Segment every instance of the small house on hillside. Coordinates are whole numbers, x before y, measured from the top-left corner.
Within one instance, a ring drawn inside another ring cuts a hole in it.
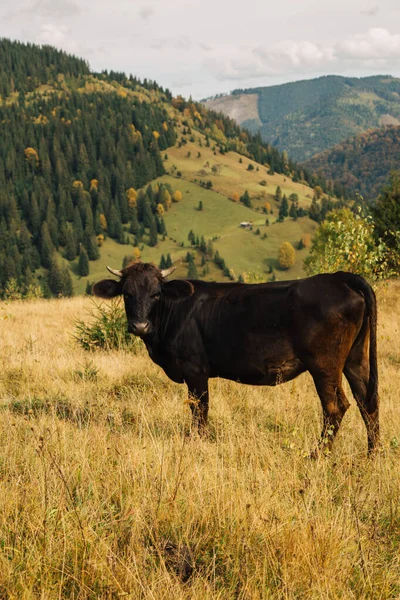
[[[246,229],[250,228],[252,227],[252,223],[250,222],[241,222],[239,226],[240,227]]]

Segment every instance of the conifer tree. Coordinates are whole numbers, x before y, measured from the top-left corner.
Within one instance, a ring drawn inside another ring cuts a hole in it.
[[[90,229],[85,229],[83,236],[83,245],[86,250],[89,260],[97,260],[100,256],[98,248],[97,240],[93,233]]]
[[[240,201],[246,206],[250,209],[252,205],[251,200],[249,194],[247,190],[245,190],[244,194],[240,197]]]
[[[295,202],[293,201],[292,200],[291,205],[289,211],[289,216],[295,220],[297,220],[298,216],[297,208]]]
[[[55,296],[71,296],[73,293],[72,281],[70,271],[66,265],[61,263],[60,259],[56,253],[54,253],[51,258],[51,263],[48,278],[48,284],[51,291]]]
[[[158,242],[157,230],[157,226],[154,217],[150,223],[149,230],[149,245],[152,247],[156,246]]]
[[[78,264],[78,273],[80,277],[86,277],[89,273],[89,264],[88,255],[84,246],[81,246]]]
[[[52,256],[55,249],[52,242],[48,228],[47,223],[44,223],[41,229],[41,244],[40,249],[41,262],[42,266],[48,269],[51,267],[52,261]]]
[[[65,254],[65,258],[70,261],[74,260],[76,258],[76,254],[77,242],[75,236],[75,234],[71,226],[66,227],[66,235]]]
[[[281,221],[285,220],[283,219],[288,216],[288,203],[286,195],[283,195],[282,201],[281,201],[279,209],[279,220]]]
[[[196,268],[192,254],[188,253],[188,268],[187,275],[188,279],[197,279],[198,277],[197,268]]]

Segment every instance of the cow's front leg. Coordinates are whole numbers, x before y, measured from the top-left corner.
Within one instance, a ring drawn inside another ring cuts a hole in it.
[[[197,428],[200,434],[204,433],[207,425],[209,404],[208,385],[208,378],[202,377],[190,378],[186,379],[189,393],[189,403],[192,413],[192,425]]]

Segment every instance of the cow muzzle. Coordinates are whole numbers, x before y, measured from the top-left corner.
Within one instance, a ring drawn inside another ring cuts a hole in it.
[[[129,332],[139,336],[145,335],[149,332],[150,328],[150,324],[149,320],[144,322],[139,322],[133,323],[128,327]]]

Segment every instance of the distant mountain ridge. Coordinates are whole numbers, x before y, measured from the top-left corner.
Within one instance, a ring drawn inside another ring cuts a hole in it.
[[[387,126],[387,127],[371,129],[346,140],[333,148],[317,155],[305,163],[308,169],[321,174],[328,179],[333,178],[349,190],[358,192],[366,199],[375,199],[387,181],[391,171],[400,169],[400,126]]]
[[[281,151],[285,150],[292,159],[299,161],[306,161],[316,154],[332,147],[346,139],[368,129],[388,125],[400,125],[400,80],[387,75],[359,78],[353,78],[331,75],[315,79],[293,82],[274,86],[235,90],[229,95],[205,101],[207,107],[221,112],[238,120],[239,124],[254,133],[259,131],[263,139],[278,147]],[[235,103],[241,101],[241,111],[234,116]]]

